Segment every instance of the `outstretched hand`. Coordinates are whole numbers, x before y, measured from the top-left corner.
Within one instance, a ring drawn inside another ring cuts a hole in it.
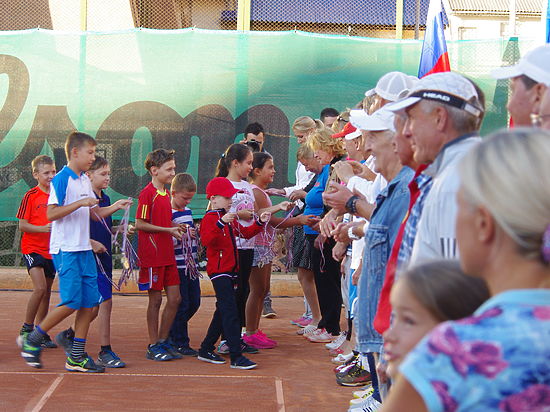
[[[261,223],[265,223],[269,222],[269,221],[271,217],[271,213],[269,212],[263,212],[259,217],[259,219]]]

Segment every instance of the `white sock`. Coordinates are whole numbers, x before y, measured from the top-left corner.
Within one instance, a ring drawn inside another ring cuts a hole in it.
[[[366,354],[361,353],[360,356],[361,367],[365,370],[370,372],[369,364],[368,363],[368,359]]]

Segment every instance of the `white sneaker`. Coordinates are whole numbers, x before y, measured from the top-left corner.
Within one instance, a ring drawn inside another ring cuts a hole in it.
[[[329,333],[324,329],[318,329],[315,332],[305,336],[310,342],[317,343],[324,343],[332,341],[333,338],[334,340],[334,336]]]
[[[335,357],[331,359],[332,362],[337,364],[341,364],[346,362],[354,356],[353,352],[351,352],[347,354],[340,354]]]
[[[331,342],[326,344],[325,346],[328,350],[332,350],[337,348],[345,341],[347,334],[345,331],[343,331]]]
[[[308,325],[304,328],[297,330],[296,333],[298,335],[303,335],[305,336],[313,333],[317,330],[317,326],[315,325],[310,325],[312,324]]]
[[[379,402],[371,396],[361,399],[361,402],[355,404],[348,409],[348,412],[373,412],[377,411],[382,408],[382,403]]]
[[[369,384],[361,390],[353,392],[354,400],[350,401],[350,405],[353,401],[358,400],[363,400],[363,398],[372,394],[373,390],[372,384]]]

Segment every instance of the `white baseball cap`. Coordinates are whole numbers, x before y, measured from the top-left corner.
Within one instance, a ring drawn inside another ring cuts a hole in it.
[[[524,75],[540,83],[545,83],[546,85],[550,85],[550,44],[546,44],[530,51],[522,57],[516,65],[496,68],[490,72],[492,76],[497,79],[506,79]]]
[[[366,98],[376,94],[388,101],[396,101],[405,96],[414,86],[417,81],[418,83],[418,78],[396,71],[395,71],[384,74],[378,81],[375,88],[368,90],[365,94]]]
[[[350,113],[350,121],[355,122],[354,126],[361,130],[370,131],[380,131],[389,130],[395,132],[394,121],[395,114],[391,111],[387,110],[385,106],[370,115],[362,110],[352,110]],[[363,112],[361,113],[357,113],[355,117],[353,112]]]
[[[417,103],[421,100],[430,100],[449,105],[463,110],[477,117],[482,115],[483,109],[474,105],[468,101],[474,97],[479,98],[476,90],[472,82],[460,74],[453,72],[442,72],[432,74],[424,77],[417,82],[415,86],[406,97],[396,102],[385,106],[389,110],[393,112],[397,112],[402,110]]]
[[[345,135],[344,138],[346,140],[353,140],[361,136],[362,135],[361,130],[358,129],[350,133]]]

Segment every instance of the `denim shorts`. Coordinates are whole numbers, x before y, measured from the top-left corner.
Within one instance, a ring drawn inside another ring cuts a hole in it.
[[[59,288],[61,300],[59,306],[65,306],[77,310],[81,308],[91,308],[97,306],[100,300],[100,295],[98,290],[97,271],[96,264],[93,253],[90,249],[89,251],[76,251],[72,252],[60,251],[52,256],[59,280]]]

